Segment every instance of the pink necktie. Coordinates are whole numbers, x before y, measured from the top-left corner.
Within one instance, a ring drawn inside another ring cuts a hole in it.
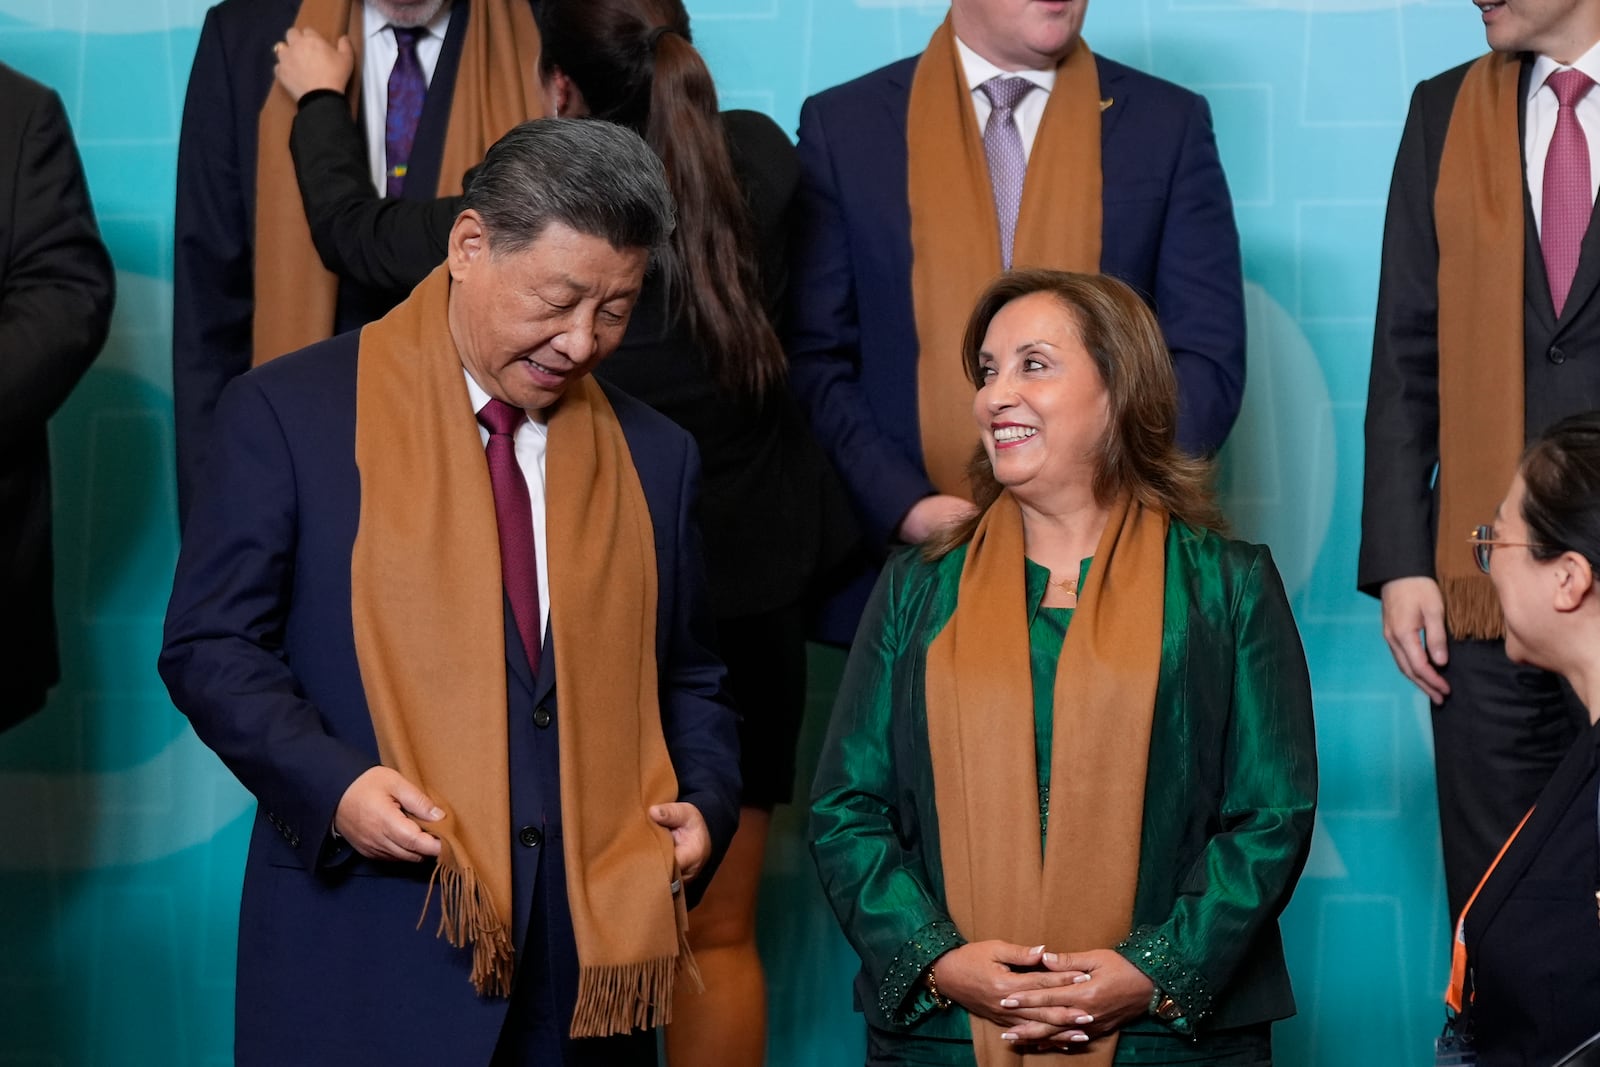
[[[995,76],[980,84],[979,88],[989,99],[991,107],[983,135],[1001,241],[1002,268],[1010,270],[1027,161],[1013,111],[1016,106],[1034,87],[1033,83],[1022,77]]]
[[[527,483],[515,455],[514,434],[526,417],[522,410],[497,399],[491,399],[478,414],[478,421],[491,432],[486,450],[495,504],[504,586],[532,673],[537,676],[540,656],[541,617],[531,505]]]
[[[1595,83],[1581,71],[1571,69],[1552,73],[1546,82],[1556,94],[1559,103],[1557,120],[1546,158],[1542,193],[1541,246],[1556,315],[1561,315],[1576,272],[1582,243],[1592,212],[1590,161],[1587,139],[1574,108]]]

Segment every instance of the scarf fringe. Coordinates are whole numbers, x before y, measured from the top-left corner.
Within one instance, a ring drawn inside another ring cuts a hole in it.
[[[1449,634],[1458,639],[1501,639],[1504,635],[1504,622],[1499,603],[1492,585],[1486,577],[1479,575],[1443,578],[1440,583],[1445,605],[1446,627]]]
[[[679,957],[669,955],[633,963],[586,967],[580,970],[578,996],[570,1030],[572,1038],[600,1037],[663,1026],[670,1022],[674,980]]]
[[[430,878],[422,914],[417,923],[419,930],[425,920],[436,882],[440,890],[441,910],[436,937],[442,936],[455,948],[465,947],[470,941],[473,955],[471,980],[477,995],[505,997],[510,995],[514,963],[510,933],[496,913],[488,888],[471,868],[464,868],[440,858]]]

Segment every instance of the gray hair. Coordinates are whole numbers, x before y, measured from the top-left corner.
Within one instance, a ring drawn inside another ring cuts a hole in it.
[[[604,239],[615,248],[647,248],[653,253],[664,248],[675,225],[675,210],[661,161],[638,134],[627,128],[603,120],[546,118],[521,123],[493,145],[473,174],[460,207],[475,210],[484,223],[492,253],[518,252],[534,242],[550,223],[561,223],[580,233]]]

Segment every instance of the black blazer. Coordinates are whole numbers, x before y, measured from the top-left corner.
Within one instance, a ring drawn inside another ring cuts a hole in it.
[[[188,514],[217,399],[226,383],[250,368],[254,287],[253,266],[259,114],[274,83],[272,46],[294,22],[298,0],[224,0],[207,12],[189,79],[178,149],[175,231],[173,342],[174,405],[180,516]],[[435,190],[463,34],[470,15],[470,0],[454,0],[450,22],[421,116],[407,182],[408,196],[431,197]],[[339,292],[334,332],[353,329],[383,315],[406,293],[343,285]],[[358,137],[363,162],[367,150]]]
[[[1400,577],[1433,575],[1437,509],[1434,470],[1439,461],[1437,237],[1432,206],[1443,146],[1457,92],[1470,63],[1417,85],[1395,163],[1386,218],[1365,430],[1366,459],[1358,585],[1374,596],[1384,582]],[[1600,228],[1591,223],[1584,239],[1577,273],[1560,321],[1556,320],[1527,189],[1524,183],[1524,405],[1526,437],[1530,440],[1563,416],[1600,407]],[[1532,56],[1525,58],[1519,97],[1526,92]],[[1520,122],[1517,143],[1504,148],[1521,156]],[[1467,530],[1446,532],[1465,539]]]
[[[46,426],[98,353],[108,333],[114,293],[113,263],[101,241],[66,113],[55,92],[0,63],[0,213],[0,731],[42,707],[47,689],[59,679],[59,666],[52,598],[51,499]]]
[[[699,519],[705,541],[713,611],[723,620],[775,609],[798,601],[811,577],[839,560],[854,542],[854,524],[843,489],[806,427],[787,386],[774,387],[760,402],[719,389],[685,323],[672,320],[658,275],[648,277],[620,347],[594,373],[648,404],[693,434],[705,465]],[[448,233],[462,201],[458,196],[419,203],[380,200],[366,177],[360,139],[341,94],[322,92],[303,97],[290,141],[312,235],[326,266],[363,285],[408,289],[445,259]],[[798,169],[792,144],[771,119],[751,111],[728,111],[721,116],[736,172],[750,206],[768,309],[776,316],[787,284],[788,237]]]
[[[1466,936],[1475,990],[1471,1013],[1476,1031],[1480,1067],[1547,1067],[1589,1037],[1600,1024],[1600,920],[1595,892],[1600,889],[1600,849],[1597,845],[1597,791],[1600,787],[1600,727],[1590,727],[1579,738],[1542,793],[1531,816],[1491,875],[1467,913]]]

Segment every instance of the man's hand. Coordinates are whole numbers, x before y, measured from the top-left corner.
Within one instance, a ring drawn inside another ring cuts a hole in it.
[[[708,827],[702,815],[692,803],[675,802],[653,806],[648,812],[652,820],[670,831],[673,840],[675,861],[682,877],[686,882],[695,878],[710,857],[711,845]]]
[[[898,530],[899,539],[910,544],[920,544],[942,529],[969,518],[976,510],[975,505],[961,497],[940,494],[921,498],[907,513]]]
[[[1112,950],[1095,950],[1072,954],[1043,953],[1042,961],[1047,971],[1024,978],[1057,978],[1063,975],[1074,976],[1071,984],[1063,985],[1058,981],[1040,988],[1018,992],[1003,999],[999,1005],[1024,1020],[1009,1029],[1018,1044],[1059,1046],[1080,1043],[1112,1033],[1147,1011],[1155,989],[1151,979],[1125,958]]]
[[[1042,964],[1043,946],[1028,947],[998,940],[965,944],[940,956],[930,968],[940,993],[971,1012],[1010,1030],[1029,1023],[1034,1016],[1004,1006],[1005,1001],[1026,991],[1036,991],[1042,988],[1069,987],[1084,980],[1079,974],[1062,972],[1053,973],[1034,970],[1020,972],[1015,968],[1038,968]],[[1052,1034],[1058,1028],[1047,1028]]]
[[[1451,690],[1449,685],[1437,668],[1445,666],[1448,660],[1447,642],[1442,594],[1436,581],[1428,577],[1408,577],[1388,581],[1381,588],[1383,634],[1399,670],[1436,704],[1442,703]]]
[[[324,88],[345,93],[353,74],[355,58],[349,37],[340,37],[336,48],[313,29],[289,28],[283,41],[273,47],[277,62],[274,73],[278,81],[297,103],[305,93]]]
[[[444,814],[425,793],[391,768],[374,766],[358,777],[347,789],[340,801],[334,819],[334,829],[363,856],[377,860],[419,861],[440,854],[441,842],[417,823],[439,820]]]

